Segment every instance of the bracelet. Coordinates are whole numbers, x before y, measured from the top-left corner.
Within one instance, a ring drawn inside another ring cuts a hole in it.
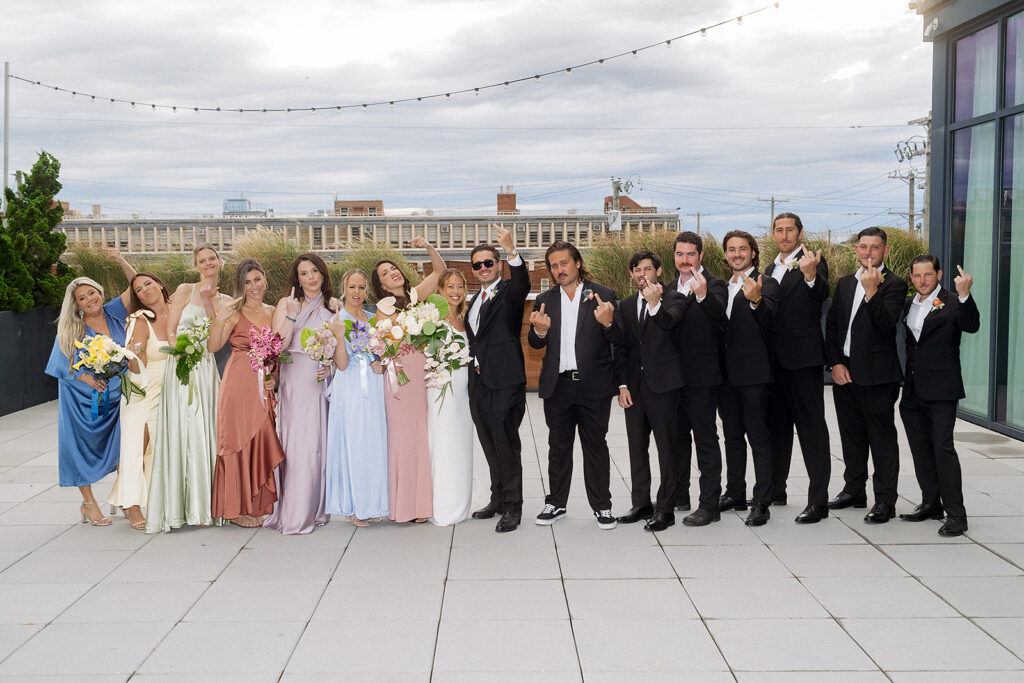
[[[534,329],[535,334],[538,338],[543,339],[546,337],[547,333],[548,332],[546,332],[542,334],[538,331]]]
[[[756,307],[758,305],[759,305],[762,299],[760,298],[755,301],[750,301],[751,304]]]
[[[286,319],[294,323],[296,322],[296,318],[291,317],[286,315]]]

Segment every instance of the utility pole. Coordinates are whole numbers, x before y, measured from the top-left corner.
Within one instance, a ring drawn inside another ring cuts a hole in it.
[[[768,198],[758,198],[757,201],[761,201],[770,202],[770,215],[768,223],[768,232],[771,233],[772,228],[775,217],[775,206],[776,202],[780,203],[789,202],[789,199],[777,198],[773,195]]]
[[[927,116],[909,121],[908,125],[922,125],[925,129],[925,137],[915,136],[905,141],[898,143],[895,153],[899,162],[910,161],[915,157],[920,156],[925,156],[925,179],[922,187],[918,188],[924,190],[924,202],[921,213],[921,236],[925,243],[929,243],[930,231],[930,187],[931,165],[931,111]],[[912,168],[907,177],[919,175]],[[914,202],[911,198],[910,207],[910,212],[914,213]],[[890,177],[906,178],[898,174],[892,175]],[[911,182],[911,195],[914,191],[914,186]]]
[[[701,215],[706,216],[711,214],[704,212],[699,212],[693,213],[687,213],[686,216],[695,216],[697,223],[697,229],[696,231],[699,236],[700,232],[700,227]]]
[[[905,180],[908,184],[909,194],[909,213],[905,213],[897,211],[888,211],[888,214],[904,216],[908,218],[908,230],[912,233],[916,232],[915,213],[915,202],[916,180],[917,176],[914,170],[912,169],[905,175],[894,172],[889,174],[889,178]]]
[[[5,61],[4,66],[4,112],[3,116],[4,120],[3,147],[3,196],[0,200],[0,207],[4,215],[4,222],[6,223],[6,190],[8,186],[9,158],[9,101],[10,63]]]

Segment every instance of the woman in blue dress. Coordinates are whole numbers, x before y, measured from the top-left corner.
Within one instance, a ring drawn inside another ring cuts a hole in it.
[[[85,369],[75,370],[71,366],[78,361],[75,342],[97,334],[108,336],[122,346],[126,344],[125,331],[129,290],[104,305],[104,292],[101,285],[89,278],[79,276],[67,286],[57,325],[57,334],[45,372],[58,380],[58,459],[59,485],[65,487],[78,486],[83,498],[81,508],[82,522],[97,526],[108,526],[112,521],[102,514],[90,486],[116,469],[120,453],[119,418],[121,379],[117,376],[105,381],[98,379]]]
[[[373,355],[366,352],[353,352],[351,341],[345,340],[346,321],[368,323],[368,317],[362,306],[366,298],[368,278],[362,270],[350,270],[344,274],[341,285],[342,307],[330,322],[336,338],[346,342],[338,344],[334,358],[336,369],[331,389],[327,443],[327,462],[326,513],[347,515],[352,525],[364,527],[389,515],[388,489],[387,433],[382,368]]]

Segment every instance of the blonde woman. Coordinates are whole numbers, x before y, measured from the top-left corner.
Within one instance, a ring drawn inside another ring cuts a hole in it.
[[[58,470],[60,487],[77,486],[82,494],[81,521],[96,526],[110,526],[111,520],[103,516],[90,487],[116,469],[120,453],[119,407],[120,397],[120,377],[115,377],[105,381],[97,379],[87,371],[71,368],[77,359],[75,342],[97,334],[106,335],[122,346],[126,343],[125,326],[127,315],[128,290],[104,305],[104,288],[89,277],[78,277],[67,285],[57,325],[57,334],[45,372],[58,380]]]

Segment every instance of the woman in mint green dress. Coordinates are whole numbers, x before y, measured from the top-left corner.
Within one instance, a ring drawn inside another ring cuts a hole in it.
[[[220,379],[215,359],[203,343],[203,358],[189,374],[189,385],[182,385],[176,375],[178,358],[171,356],[166,361],[155,443],[153,470],[147,510],[146,533],[166,531],[186,525],[200,526],[221,525],[224,521],[211,515],[211,505],[213,475],[216,462],[216,406]],[[233,303],[230,298],[217,292],[218,275],[223,262],[211,244],[199,244],[193,252],[194,266],[201,278],[199,283],[183,283],[173,294],[167,327],[175,332],[167,337],[171,344],[194,323],[204,318],[213,319],[218,310]]]

